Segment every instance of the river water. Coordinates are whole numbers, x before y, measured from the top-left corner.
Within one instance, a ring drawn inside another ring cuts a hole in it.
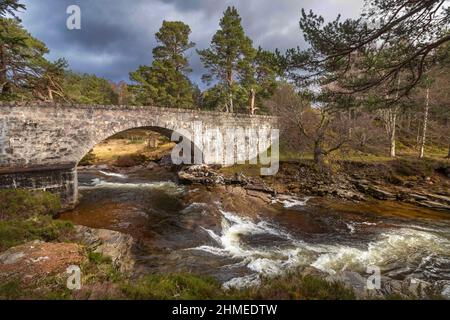
[[[78,207],[74,210],[63,214],[60,218],[90,227],[115,230],[132,235],[139,243],[135,250],[138,274],[182,271],[214,276],[226,286],[239,286],[257,285],[261,275],[270,276],[307,266],[312,266],[330,274],[345,270],[365,274],[368,266],[378,266],[386,277],[397,280],[420,279],[431,282],[439,280],[450,280],[450,214],[392,202],[382,202],[352,203],[326,200],[319,198],[275,198],[272,204],[262,204],[238,193],[230,193],[221,188],[212,188],[177,185],[173,173],[157,169],[153,171],[139,171],[123,175],[104,170],[80,171],[79,178],[81,199]]]

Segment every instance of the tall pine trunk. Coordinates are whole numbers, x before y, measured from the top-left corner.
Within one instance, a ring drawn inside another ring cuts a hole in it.
[[[227,75],[227,79],[229,92],[229,103],[226,111],[229,112],[233,113],[234,111],[233,95],[232,91],[233,85],[233,70],[229,70]]]
[[[424,113],[423,124],[422,132],[420,149],[419,158],[423,158],[425,149],[426,137],[428,123],[429,107],[429,88],[427,88],[426,95],[426,101]]]

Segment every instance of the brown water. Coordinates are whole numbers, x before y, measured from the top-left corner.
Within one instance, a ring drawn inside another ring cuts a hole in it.
[[[379,266],[384,276],[399,280],[414,278],[430,281],[450,280],[450,214],[393,202],[380,202],[354,203],[324,200],[319,198],[306,199],[288,198],[274,199],[271,206],[238,194],[229,194],[221,188],[189,187],[177,185],[173,174],[163,171],[152,173],[143,171],[121,176],[99,171],[85,171],[79,173],[81,200],[76,210],[64,214],[60,217],[85,226],[115,230],[132,235],[140,243],[135,251],[138,258],[138,271],[142,273],[186,271],[215,276],[227,285],[239,286],[257,283],[260,275],[275,275],[297,268],[310,265],[331,274],[344,270],[365,273],[368,266]]]

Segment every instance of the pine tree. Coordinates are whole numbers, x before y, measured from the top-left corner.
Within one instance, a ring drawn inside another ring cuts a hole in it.
[[[220,22],[220,28],[213,37],[210,48],[197,51],[205,67],[210,72],[203,76],[203,80],[207,83],[211,83],[215,78],[223,85],[220,87],[226,91],[221,93],[227,95],[227,102],[224,109],[228,112],[234,112],[234,102],[242,93],[242,87],[238,84],[247,76],[256,53],[252,45],[251,39],[247,37],[241,24],[241,19],[235,7],[228,7],[225,12]]]
[[[61,59],[54,62],[50,62],[43,56],[49,52],[45,44],[32,36],[21,26],[19,20],[0,17],[0,32],[2,39],[0,43],[0,99],[5,100],[13,98],[28,99],[37,98],[41,100],[53,100],[52,95],[54,92],[60,94],[59,82],[62,81],[62,77],[66,64],[65,60]]]
[[[12,16],[16,19],[18,20],[17,15],[16,17],[16,12],[20,10],[24,10],[25,8],[24,4],[20,4],[18,0],[2,0],[0,3],[0,17],[4,17],[8,14]]]
[[[191,71],[188,60],[185,52],[195,46],[194,42],[189,41],[189,36],[191,32],[190,27],[182,22],[176,21],[164,21],[162,27],[156,34],[156,39],[159,45],[153,51],[154,60],[151,66],[140,66],[138,70],[130,74],[130,79],[138,84],[133,89],[137,102],[144,104],[154,104],[161,107],[193,108],[194,103],[194,87],[186,75]]]

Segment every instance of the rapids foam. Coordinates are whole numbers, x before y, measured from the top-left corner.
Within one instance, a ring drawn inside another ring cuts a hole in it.
[[[107,176],[116,177],[122,179],[127,179],[127,176],[126,175],[112,172],[108,172],[100,170],[99,172],[104,175]]]
[[[446,262],[450,263],[450,240],[436,234],[411,228],[404,228],[396,229],[380,234],[377,239],[362,247],[354,247],[336,244],[310,244],[296,238],[292,234],[272,223],[263,220],[257,221],[229,212],[219,209],[222,216],[221,227],[221,232],[217,233],[209,229],[203,229],[217,245],[205,245],[190,249],[199,250],[215,255],[237,259],[253,272],[251,276],[240,277],[232,279],[224,284],[224,287],[243,287],[257,283],[253,275],[273,276],[300,267],[309,265],[330,274],[345,270],[365,273],[367,266],[375,265],[387,269],[396,267],[401,268],[408,266],[413,270],[418,268],[424,263],[434,263],[426,260],[434,259],[432,254],[443,257]],[[277,237],[284,241],[282,245],[251,245],[242,240],[247,236],[253,235],[268,235]],[[353,234],[355,225],[348,225],[349,229]]]
[[[163,189],[174,192],[174,193],[183,192],[184,188],[180,186],[173,182],[167,181],[158,182],[136,183],[109,182],[98,178],[91,179],[91,185],[83,185],[78,188],[81,189],[92,189],[103,188],[108,189],[106,188],[115,189],[113,188],[122,189],[128,188],[137,189]]]

